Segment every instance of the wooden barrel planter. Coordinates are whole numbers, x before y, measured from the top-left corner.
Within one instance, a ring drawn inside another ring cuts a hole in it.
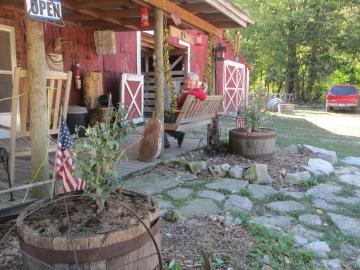
[[[278,104],[278,112],[281,114],[289,114],[293,113],[293,112],[295,105],[290,103],[286,103],[288,104]]]
[[[32,205],[18,217],[17,224],[18,237],[23,258],[24,269],[29,270],[67,269],[128,270],[136,269],[153,270],[159,266],[159,257],[152,238],[146,229],[138,219],[127,210],[116,203],[114,203],[115,199],[111,201],[107,200],[107,213],[100,217],[96,214],[96,210],[86,206],[90,199],[81,195],[65,195],[61,197],[55,197],[56,205],[49,203],[50,199],[44,200]],[[160,234],[159,205],[148,196],[130,191],[122,191],[115,194],[111,194],[111,198],[115,198],[132,208],[140,217],[150,230],[156,243],[160,248]],[[84,222],[83,213],[86,217]],[[70,223],[67,221],[69,215]]]
[[[276,140],[277,134],[275,130],[269,129],[261,128],[251,132],[248,132],[244,129],[233,129],[229,131],[229,151],[233,154],[240,155],[249,158],[253,158],[253,159],[265,157],[272,154],[275,150]]]

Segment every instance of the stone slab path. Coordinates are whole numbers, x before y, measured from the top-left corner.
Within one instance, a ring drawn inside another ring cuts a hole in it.
[[[360,176],[360,167],[349,166],[335,167],[335,173],[329,176],[322,176],[320,184],[306,188],[295,185],[278,190],[270,185],[251,184],[244,179],[214,177],[195,181],[190,173],[162,175],[151,172],[130,179],[124,183],[124,187],[155,196],[161,206],[161,215],[171,208],[177,208],[184,217],[224,215],[227,224],[256,223],[284,233],[293,235],[296,245],[300,248],[314,251],[319,260],[325,268],[318,269],[345,269],[340,265],[344,262],[356,263],[357,259],[360,263],[360,185],[356,177]]]

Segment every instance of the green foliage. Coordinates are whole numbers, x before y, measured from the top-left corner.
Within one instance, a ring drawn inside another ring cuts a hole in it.
[[[105,205],[105,200],[110,194],[111,188],[116,176],[115,166],[119,160],[125,157],[126,150],[124,146],[129,131],[132,127],[132,123],[125,120],[125,114],[124,110],[120,109],[109,114],[105,122],[96,124],[95,126],[86,128],[85,133],[85,137],[81,138],[75,134],[76,143],[73,150],[76,163],[76,168],[75,172],[78,177],[86,181],[85,193],[91,197],[97,205],[99,213],[103,210]]]
[[[249,226],[250,230],[256,241],[256,249],[249,254],[251,261],[250,263],[251,269],[261,269],[263,265],[263,259],[264,255],[268,256],[272,269],[277,270],[292,269],[290,270],[303,269],[314,269],[315,254],[312,252],[299,249],[294,246],[294,241],[292,237],[288,235],[282,235],[279,233],[269,230],[262,226],[257,224],[253,224]]]
[[[286,195],[282,192],[277,192],[279,193],[276,193],[270,196],[270,201],[283,201],[289,199],[290,197]]]
[[[254,19],[256,24],[240,29],[241,39],[241,51],[253,66],[251,80],[251,86],[263,85],[267,91],[295,93],[299,99],[306,100],[323,98],[330,85],[338,83],[360,84],[360,52],[358,48],[360,41],[360,6],[357,0],[314,0],[310,1],[302,0],[293,1],[281,0],[263,0],[259,1],[245,0],[233,0]],[[235,31],[227,31],[228,37],[235,42]]]
[[[251,197],[251,193],[248,189],[242,188],[239,193],[241,196],[247,197]]]
[[[306,189],[310,188],[314,186],[316,186],[320,184],[320,181],[316,178],[312,177],[306,180],[301,183],[301,187],[305,188]]]
[[[248,223],[250,221],[251,217],[249,213],[245,212],[237,211],[233,211],[232,213],[231,211],[231,216],[235,218],[239,218],[243,223]]]
[[[265,118],[265,114],[264,97],[263,92],[261,88],[260,87],[257,91],[253,91],[249,92],[248,97],[248,101],[246,106],[245,109],[246,127],[251,129],[253,131],[259,128]]]

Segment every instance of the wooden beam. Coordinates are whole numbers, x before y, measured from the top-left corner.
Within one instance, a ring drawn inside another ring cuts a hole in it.
[[[95,9],[104,8],[123,7],[128,7],[132,4],[131,1],[127,0],[108,0],[104,1],[94,0],[89,0],[80,2],[71,1],[74,8],[77,9]]]
[[[31,147],[31,158],[33,177],[35,177],[35,182],[49,179],[48,146],[48,134],[49,130],[48,121],[47,91],[46,84],[46,68],[47,66],[45,53],[44,32],[43,24],[26,16],[26,48],[29,92],[30,112],[30,125]],[[49,191],[43,186],[34,189],[30,192],[33,198],[42,198],[49,195]],[[34,173],[39,172],[37,176]]]
[[[194,14],[201,13],[215,13],[219,12],[217,9],[206,3],[202,2],[203,3],[192,3],[178,4],[180,7]]]
[[[154,44],[155,46],[154,50],[155,68],[155,110],[156,116],[161,122],[164,128],[164,72],[163,53],[164,23],[163,19],[164,17],[164,13],[162,9],[156,8],[154,13],[155,17],[154,24],[155,31],[154,32]],[[164,130],[161,135],[161,141],[164,142]],[[164,143],[162,143],[162,153],[164,149]]]
[[[97,11],[89,9],[77,9],[74,5],[73,7],[73,3],[68,0],[66,1],[62,1],[62,6],[73,11],[91,16],[98,19],[112,23],[118,26],[125,27],[126,27],[132,30],[137,30],[138,28],[133,26],[124,24],[120,19],[116,19],[111,16],[107,16],[102,13],[101,11]],[[105,1],[98,1],[98,0],[94,2],[96,2],[100,3]]]
[[[141,8],[123,8],[125,9],[107,10],[102,11],[103,14],[115,17],[116,18],[140,18],[141,16]],[[149,10],[149,16],[152,16],[153,14],[152,10]]]
[[[174,13],[175,12],[179,14],[180,15],[183,22],[186,22],[196,29],[200,29],[208,33],[210,33],[221,37],[222,35],[222,30],[219,29],[213,25],[187,11],[179,6],[168,0],[143,0],[144,3],[147,3],[157,8],[161,9],[170,14]]]

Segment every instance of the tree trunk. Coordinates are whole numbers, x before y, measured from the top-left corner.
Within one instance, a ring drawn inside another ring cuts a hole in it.
[[[207,139],[208,147],[217,149],[220,145],[220,138],[218,122],[218,116],[213,119],[211,124],[208,125],[208,137]]]
[[[27,16],[26,23],[27,45],[27,64],[29,88],[30,112],[30,125],[31,147],[31,159],[33,175],[35,178],[35,182],[49,179],[48,148],[48,134],[49,130],[48,121],[47,91],[46,86],[46,66],[47,68],[45,53],[44,36],[43,23],[31,19]],[[43,185],[32,189],[31,194],[32,198],[42,198],[50,194],[47,185]]]
[[[155,71],[155,110],[157,118],[161,121],[163,127],[164,125],[164,77],[163,54],[163,41],[164,31],[163,10],[159,9],[155,9],[154,18],[154,38],[155,36],[154,45],[154,49]],[[161,136],[164,137],[164,132],[162,132]],[[163,153],[164,146],[162,152]]]
[[[289,13],[290,18],[288,22],[288,35],[287,39],[288,53],[288,59],[287,76],[286,93],[296,93],[297,89],[296,88],[298,77],[298,66],[297,59],[296,36],[296,28],[295,23],[292,17],[292,13],[294,8],[291,0],[289,0],[288,3],[289,11],[290,15]]]

